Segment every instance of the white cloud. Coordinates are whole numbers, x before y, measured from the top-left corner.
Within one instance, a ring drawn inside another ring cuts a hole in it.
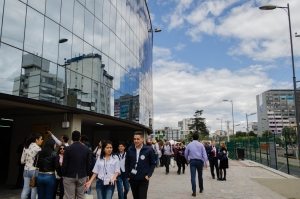
[[[162,56],[156,58],[153,63],[154,71],[153,75],[154,95],[154,127],[157,128],[167,126],[177,127],[177,122],[184,118],[193,117],[194,112],[198,109],[204,109],[204,115],[207,119],[207,125],[214,129],[219,128],[220,124],[216,120],[216,118],[223,118],[231,121],[231,106],[227,103],[222,103],[222,99],[232,99],[234,102],[234,106],[236,117],[236,121],[244,120],[244,113],[256,112],[256,101],[255,96],[260,93],[273,87],[274,83],[267,75],[267,71],[272,69],[275,66],[250,65],[238,70],[231,70],[225,66],[222,69],[208,68],[201,70],[188,63],[178,61],[171,59],[172,53],[170,49],[154,47],[154,54],[161,52],[167,52],[167,59]]]
[[[223,0],[193,1],[181,1],[177,0],[176,8],[170,13],[164,16],[164,20],[167,25],[169,30],[182,28],[192,41],[200,42],[204,35],[219,36],[232,39],[236,41],[229,50],[229,55],[245,55],[254,60],[270,61],[278,58],[290,56],[290,47],[287,9],[278,9],[270,11],[257,9],[260,5],[271,4],[282,6],[286,6],[286,4],[275,0],[253,1]],[[297,11],[300,9],[300,1],[296,0],[289,0],[292,26],[292,33],[299,31],[295,28],[300,27],[300,12]],[[294,49],[300,49],[300,44],[299,39],[294,38]],[[300,56],[300,51],[295,51],[295,56]]]

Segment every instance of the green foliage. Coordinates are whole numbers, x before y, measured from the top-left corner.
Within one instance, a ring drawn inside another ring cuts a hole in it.
[[[295,143],[297,139],[296,130],[294,128],[290,127],[284,127],[282,130],[282,134],[284,138],[285,139],[287,144],[291,144]]]
[[[206,118],[201,117],[203,110],[196,110],[195,114],[194,115],[194,123],[189,126],[189,130],[194,130],[194,132],[199,132],[200,134],[200,139],[204,139],[208,137],[209,136],[209,132],[206,126],[205,119]],[[189,141],[191,137],[193,132],[192,132],[188,135],[188,136]]]

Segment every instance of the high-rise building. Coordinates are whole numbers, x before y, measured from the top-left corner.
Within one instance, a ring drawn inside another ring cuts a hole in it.
[[[293,90],[280,89],[276,90],[269,90],[262,93],[256,96],[257,106],[257,116],[258,120],[257,125],[258,135],[265,131],[269,131],[275,134],[281,134],[284,127],[296,127],[295,111],[294,100],[294,95]]]
[[[7,137],[0,139],[0,145],[4,147],[2,161],[8,162],[7,167],[0,171],[0,185],[8,179],[8,184],[14,184],[16,165],[14,160],[17,159],[15,152],[18,145],[32,132],[44,132],[49,129],[59,137],[64,134],[70,137],[73,130],[79,130],[83,134],[87,135],[92,145],[103,139],[109,139],[116,142],[121,140],[126,142],[130,140],[134,131],[139,130],[147,134],[152,134],[153,99],[152,86],[152,62],[153,30],[147,0],[4,0],[0,0],[0,132]]]

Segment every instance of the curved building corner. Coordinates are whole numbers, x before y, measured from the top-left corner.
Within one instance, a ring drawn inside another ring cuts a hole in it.
[[[67,135],[71,137],[72,130],[77,130],[86,135],[94,147],[102,139],[109,139],[116,143],[120,141],[130,142],[134,131],[139,130],[147,134],[152,133],[153,99],[152,82],[152,63],[153,31],[149,12],[146,0],[139,1],[131,0],[120,1],[116,0],[42,0],[38,1],[28,0],[0,0],[0,119],[0,128],[2,136],[0,143],[3,161],[7,163],[0,173],[0,185],[7,184],[12,185],[16,183],[20,150],[25,139],[33,132],[43,133],[45,137],[50,136],[45,134],[46,130],[52,130],[56,136]]]

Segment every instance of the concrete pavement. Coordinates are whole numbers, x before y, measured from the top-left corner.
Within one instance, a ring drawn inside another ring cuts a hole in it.
[[[170,173],[166,176],[164,167],[155,168],[155,172],[150,181],[150,184],[148,192],[148,199],[182,199],[197,198],[220,199],[282,199],[286,198],[291,199],[300,199],[300,179],[286,174],[282,172],[272,169],[249,160],[241,161],[230,160],[229,165],[230,168],[227,171],[227,181],[218,181],[211,178],[209,168],[204,169],[203,175],[204,177],[204,192],[199,194],[199,189],[197,189],[197,197],[192,197],[189,168],[186,168],[186,173],[179,175],[176,173],[177,167],[170,169]],[[0,190],[0,198],[11,199],[19,198],[21,190]],[[118,199],[117,192],[116,190],[112,199]],[[95,188],[93,191],[94,199],[96,198]],[[127,199],[132,199],[131,191]]]

